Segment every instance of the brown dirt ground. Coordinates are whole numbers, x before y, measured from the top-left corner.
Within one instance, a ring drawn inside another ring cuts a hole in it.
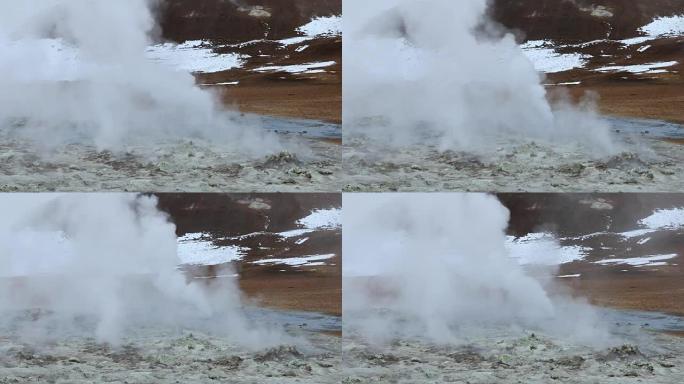
[[[246,296],[259,301],[261,305],[281,309],[317,312],[340,316],[342,312],[342,293],[341,274],[337,269],[329,268],[328,272],[318,271],[314,273],[301,272],[295,273],[246,273],[242,275],[239,285]]]
[[[340,83],[328,83],[315,81],[309,82],[281,82],[266,80],[232,87],[224,90],[224,101],[228,104],[236,104],[241,111],[273,116],[319,120],[341,124],[342,89]]]
[[[642,84],[638,83],[622,84],[603,84],[592,86],[580,86],[572,89],[572,93],[577,96],[588,91],[596,92],[600,96],[599,105],[600,110],[603,114],[630,117],[665,120],[677,123],[684,124],[684,82],[672,82],[670,83],[658,83]]]
[[[270,43],[257,44],[243,48],[239,53],[248,54],[250,58],[244,67],[222,72],[197,75],[197,82],[201,84],[212,84],[239,81],[238,85],[208,87],[219,92],[222,101],[229,106],[236,106],[243,112],[282,117],[312,119],[341,124],[342,120],[342,44],[341,38],[322,38],[308,41],[303,44],[282,48]],[[253,70],[263,66],[281,66],[334,61],[335,65],[325,68],[325,73],[305,74],[292,74],[285,72],[273,72],[261,73]],[[304,45],[310,46],[302,52],[295,50]],[[267,57],[261,57],[266,52]]]
[[[681,272],[667,273],[655,273],[644,272],[640,273],[617,273],[606,276],[590,276],[577,279],[567,279],[566,283],[576,295],[588,297],[591,302],[597,305],[625,309],[641,310],[662,312],[684,316],[684,280]]]

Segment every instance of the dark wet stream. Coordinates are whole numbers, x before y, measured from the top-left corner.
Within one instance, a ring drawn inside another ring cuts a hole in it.
[[[658,139],[684,139],[684,129],[681,125],[659,120],[637,119],[630,119],[614,117],[605,117],[605,119],[611,126],[612,131],[619,134],[636,135],[649,138]]]

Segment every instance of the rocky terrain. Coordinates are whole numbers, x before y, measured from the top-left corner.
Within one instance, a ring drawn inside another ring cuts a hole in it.
[[[98,151],[95,147],[78,144],[72,144],[55,149],[48,153],[38,153],[32,142],[9,137],[1,143],[0,191],[10,192],[21,191],[94,191],[221,192],[228,190],[239,192],[266,191],[290,192],[313,191],[338,191],[339,187],[335,175],[341,172],[340,158],[341,152],[340,146],[333,141],[287,133],[293,124],[285,121],[282,137],[294,147],[302,150],[300,156],[285,148],[268,155],[258,155],[237,151],[233,145],[216,143],[205,139],[172,139],[157,143],[152,153],[148,145],[132,145],[122,152]],[[317,123],[299,124],[300,129],[316,129],[322,126]]]
[[[291,335],[296,342],[251,351],[233,343],[227,339],[197,332],[159,329],[144,329],[139,331],[120,346],[100,344],[89,338],[77,337],[56,341],[48,346],[36,346],[15,340],[12,335],[2,332],[0,351],[0,384],[60,382],[81,383],[104,382],[156,383],[196,383],[219,382],[252,383],[256,382],[273,383],[338,383],[340,372],[340,337],[291,329]]]
[[[602,382],[607,383],[636,383],[640,382],[663,383],[677,383],[683,372],[682,350],[684,346],[681,338],[659,334],[642,335],[642,344],[627,343],[611,347],[594,349],[575,343],[556,339],[532,332],[517,336],[491,331],[489,337],[473,338],[462,345],[439,345],[421,342],[417,340],[397,340],[388,347],[374,346],[353,337],[345,338],[343,347],[344,371],[343,383],[414,383],[433,382],[448,383],[452,382],[487,383],[547,383],[551,381],[566,383]]]
[[[348,192],[361,191],[422,191],[523,192],[612,192],[679,191],[683,187],[681,162],[684,158],[684,153],[680,145],[659,135],[679,137],[681,129],[680,125],[653,121],[636,121],[616,119],[611,121],[617,151],[611,155],[594,155],[580,143],[553,143],[496,137],[491,137],[491,143],[496,143],[496,150],[483,153],[460,151],[442,151],[427,142],[400,148],[371,142],[360,137],[346,139],[342,156],[345,173],[344,190]]]

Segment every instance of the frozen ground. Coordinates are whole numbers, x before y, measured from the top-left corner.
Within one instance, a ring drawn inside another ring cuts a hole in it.
[[[388,346],[371,345],[345,326],[345,338],[343,344],[344,383],[473,383],[547,383],[551,382],[572,383],[679,383],[684,375],[684,338],[650,331],[645,321],[652,321],[649,316],[638,321],[639,317],[627,314],[621,322],[616,316],[626,315],[610,312],[616,324],[616,341],[614,345],[601,348],[593,348],[570,341],[551,337],[528,330],[514,332],[492,329],[487,332],[487,336],[471,336],[460,345],[442,345],[426,343],[419,340],[398,339]]]
[[[652,45],[643,45],[649,42],[660,39],[669,38],[676,38],[684,34],[684,15],[659,17],[639,29],[641,36],[623,40],[598,40],[572,44],[560,44],[547,40],[529,40],[520,46],[523,51],[538,71],[546,73],[556,73],[576,69],[589,69],[600,72],[629,72],[635,74],[655,74],[672,72],[671,67],[676,65],[679,61],[671,61],[648,63],[639,63],[632,65],[605,65],[597,67],[589,64],[595,58],[591,55],[578,52],[586,48],[597,45],[614,45],[622,47],[641,46],[637,52],[642,53],[650,49]],[[604,55],[602,50],[602,57],[611,57],[611,55]],[[626,59],[632,59],[631,55]],[[616,59],[621,57],[612,57]]]
[[[540,192],[616,192],[681,191],[684,187],[684,149],[681,145],[662,140],[668,138],[679,139],[684,132],[680,126],[656,121],[610,119],[620,150],[613,156],[594,157],[579,143],[549,144],[527,141],[522,138],[515,140],[496,138],[495,152],[484,155],[452,151],[440,152],[434,147],[423,144],[398,149],[394,147],[386,148],[376,143],[372,145],[363,137],[345,137],[343,164],[345,172],[344,191],[428,191],[449,190],[453,191]]]
[[[285,322],[289,329],[288,334],[298,341],[254,350],[242,348],[224,338],[190,330],[155,328],[139,328],[118,347],[95,343],[92,339],[80,335],[53,341],[47,345],[37,346],[18,341],[5,327],[0,334],[0,384],[61,382],[76,383],[111,382],[146,383],[197,383],[220,382],[243,383],[338,383],[340,379],[340,338],[319,331],[340,328],[339,318],[331,318],[309,314],[264,311],[265,315],[274,314],[279,322]],[[35,313],[25,315],[21,321],[30,322]]]
[[[629,266],[644,269],[678,265],[679,251],[669,243],[680,236],[684,224],[684,208],[657,209],[650,215],[639,220],[635,228],[621,232],[607,231],[581,234],[577,236],[557,238],[554,234],[543,232],[533,232],[521,237],[508,236],[506,246],[510,256],[514,258],[522,265],[558,265],[584,261],[605,266],[619,265],[625,268]],[[580,274],[571,274],[563,277],[580,277]],[[651,241],[654,237],[659,240]]]
[[[285,241],[281,246],[288,252],[293,245],[301,245],[307,242],[312,234],[330,231],[341,231],[341,209],[337,208],[313,210],[306,216],[296,221],[297,228],[281,232],[255,232],[229,237],[223,237],[215,236],[210,233],[190,233],[178,238],[178,255],[182,265],[191,266],[210,266],[239,261],[243,260],[253,248],[230,244],[254,238],[263,240],[257,242],[261,251],[273,249],[261,246],[270,238]],[[276,255],[282,255],[282,249],[279,248],[266,256],[250,260],[250,264],[263,265],[286,265],[299,268],[329,265],[335,266],[333,259],[338,255],[334,253],[308,254],[300,254],[296,256],[284,257],[272,257]]]
[[[206,192],[217,191],[250,192],[339,191],[340,187],[337,178],[341,170],[341,147],[327,139],[338,139],[342,136],[338,125],[310,121],[264,118],[264,129],[276,132],[288,148],[301,148],[297,151],[286,151],[258,157],[236,152],[236,147],[201,139],[183,139],[141,146],[131,146],[121,153],[99,152],[93,147],[79,144],[73,144],[62,146],[41,156],[37,155],[38,150],[29,142],[12,137],[5,137],[0,144],[0,191],[103,191]]]

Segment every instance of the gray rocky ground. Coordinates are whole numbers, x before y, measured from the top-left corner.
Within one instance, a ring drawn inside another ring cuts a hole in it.
[[[438,151],[436,147],[424,144],[399,147],[384,147],[359,136],[346,137],[343,152],[344,190],[349,192],[364,191],[445,191],[509,192],[618,192],[681,191],[684,186],[684,146],[663,139],[680,137],[682,127],[660,122],[613,120],[616,131],[614,137],[618,150],[612,155],[590,155],[582,143],[563,142],[551,144],[523,139],[497,139],[495,149],[485,154],[451,151]]]

